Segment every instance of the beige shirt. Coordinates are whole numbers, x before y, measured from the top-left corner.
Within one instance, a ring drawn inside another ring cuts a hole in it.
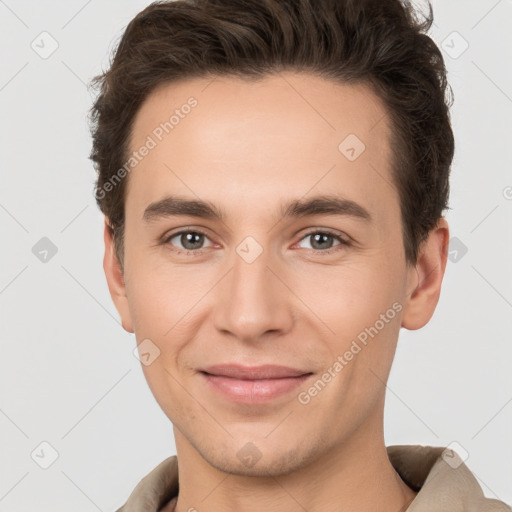
[[[476,479],[455,451],[439,447],[412,445],[396,445],[387,447],[388,456],[394,468],[407,485],[418,493],[405,512],[512,512],[512,508],[500,500],[486,498]],[[174,511],[178,493],[178,465],[177,456],[171,456],[164,460],[139,482],[124,505],[115,512],[160,512],[166,505],[166,512]]]

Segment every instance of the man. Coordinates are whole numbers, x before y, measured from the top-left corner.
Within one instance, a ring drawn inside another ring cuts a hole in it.
[[[397,1],[314,0],[183,0],[150,4],[128,24],[109,70],[95,80],[101,90],[93,108],[93,159],[97,168],[96,198],[105,218],[105,270],[109,289],[125,330],[135,333],[145,377],[157,401],[174,426],[177,455],[166,459],[139,483],[120,511],[323,511],[511,511],[505,503],[485,498],[477,481],[455,451],[443,447],[385,446],[383,428],[385,389],[401,327],[418,330],[429,321],[437,305],[446,264],[449,229],[442,213],[447,206],[454,142],[449,120],[445,68],[440,52],[426,33],[433,16],[419,23],[410,7]]]

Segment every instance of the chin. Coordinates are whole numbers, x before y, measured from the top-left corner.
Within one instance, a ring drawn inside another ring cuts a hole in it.
[[[308,464],[315,457],[311,450],[304,452],[304,446],[300,452],[296,446],[289,450],[284,449],[279,450],[268,446],[263,446],[261,442],[257,445],[249,441],[245,443],[236,443],[243,445],[238,449],[233,450],[233,444],[220,450],[214,449],[208,453],[198,450],[205,461],[217,470],[233,475],[253,477],[277,477],[286,475],[294,472]]]

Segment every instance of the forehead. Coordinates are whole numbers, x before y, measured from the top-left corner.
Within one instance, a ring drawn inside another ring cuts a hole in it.
[[[130,152],[137,151],[144,146],[152,147],[130,172],[126,200],[139,210],[169,193],[217,199],[248,210],[257,204],[263,211],[277,192],[295,198],[304,196],[314,189],[319,193],[330,193],[336,190],[344,195],[363,200],[369,209],[377,213],[386,201],[397,202],[398,198],[391,184],[391,152],[389,144],[390,129],[385,107],[369,87],[362,84],[353,85],[336,83],[316,76],[302,73],[284,72],[253,81],[228,76],[190,79],[162,85],[149,95],[135,116],[130,144]]]

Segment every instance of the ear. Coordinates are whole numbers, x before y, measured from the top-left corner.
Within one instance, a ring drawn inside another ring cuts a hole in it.
[[[104,238],[105,250],[103,262],[103,266],[107,281],[110,294],[116,308],[121,318],[123,328],[128,332],[133,333],[134,331],[126,293],[124,278],[119,261],[115,253],[113,234],[106,217],[105,216],[104,233]]]
[[[408,289],[412,291],[408,293],[404,306],[404,312],[402,318],[402,326],[410,330],[416,330],[426,325],[431,318],[437,305],[440,294],[442,281],[446,267],[449,238],[449,227],[445,218],[441,217],[436,226],[430,232],[428,237],[420,247],[417,264],[410,268],[408,279]]]

